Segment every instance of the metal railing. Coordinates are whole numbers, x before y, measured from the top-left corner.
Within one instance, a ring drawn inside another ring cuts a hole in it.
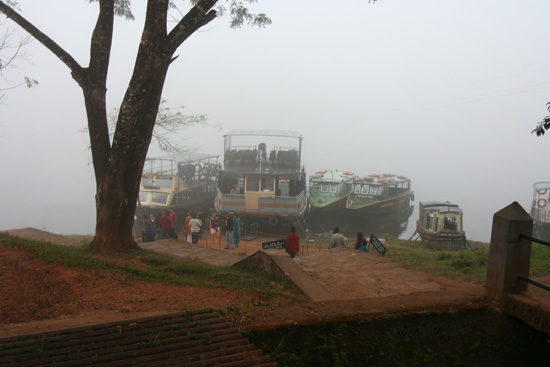
[[[532,279],[519,275],[518,274],[518,279],[522,280],[528,283],[549,291],[550,291],[550,286],[536,281]],[[538,243],[546,246],[550,246],[550,242],[546,241],[530,236],[522,234],[520,234],[519,237],[521,239],[529,240],[529,241]]]

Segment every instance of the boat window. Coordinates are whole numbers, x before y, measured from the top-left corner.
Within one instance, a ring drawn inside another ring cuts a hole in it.
[[[153,177],[151,176],[143,176],[142,179],[142,185],[143,187],[148,186],[153,186]]]
[[[337,186],[339,185],[335,184],[331,184],[330,187],[329,191],[332,193],[335,193],[337,190]]]
[[[246,180],[246,191],[252,191],[256,192],[259,191],[259,178],[257,177],[247,177]]]
[[[322,184],[321,187],[321,192],[328,192],[329,189],[329,185],[327,184]]]
[[[357,194],[361,193],[361,189],[362,185],[358,184],[354,185],[354,193]]]
[[[370,188],[368,194],[373,196],[377,195],[378,189],[378,187],[376,186],[370,186]]]
[[[271,192],[275,191],[274,186],[274,178],[272,177],[268,177],[266,178],[261,178],[261,188],[262,192]]]
[[[363,185],[361,190],[361,194],[368,195],[369,193],[370,185],[366,184],[368,185]]]
[[[453,216],[445,216],[444,219],[444,229],[449,230],[457,230],[457,218]]]
[[[140,192],[139,194],[139,198],[140,202],[146,202],[148,198],[148,194],[150,193],[147,192]]]
[[[152,194],[152,198],[151,202],[161,204],[166,204],[167,202],[168,195],[167,193],[163,193],[153,192]]]
[[[172,188],[173,177],[156,176],[156,186],[158,186],[161,188]]]

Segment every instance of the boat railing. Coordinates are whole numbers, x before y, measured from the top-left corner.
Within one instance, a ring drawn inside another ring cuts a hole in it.
[[[486,293],[488,297],[500,301],[506,300],[508,294],[516,294],[528,291],[529,284],[545,289],[550,291],[550,286],[538,282],[529,278],[533,243],[550,246],[549,242],[533,235],[533,220],[516,201],[492,215],[493,219],[486,282]]]
[[[217,190],[217,195],[215,204],[216,208],[219,212],[229,212],[233,211],[236,212],[240,212],[244,211],[245,205],[245,196],[240,194],[223,194],[219,188]]]
[[[306,206],[305,191],[301,191],[297,196],[263,196],[258,198],[258,209],[252,211],[263,214],[277,214],[294,215],[304,213]],[[218,188],[217,192],[216,205],[217,210],[221,212],[229,212],[233,211],[238,212],[246,212],[245,205],[246,200],[245,195],[239,194],[224,194]]]
[[[550,223],[550,208],[546,208],[546,207],[542,208],[538,207],[532,207],[531,210],[531,215],[533,219],[537,221]]]
[[[521,280],[538,287],[544,289],[548,291],[550,291],[550,285],[547,285],[529,278],[521,275],[516,276]],[[540,244],[546,246],[550,246],[550,242],[524,234],[520,234],[519,236],[520,240],[523,239]]]
[[[210,177],[215,175],[218,168],[217,157],[200,159],[182,162],[178,162],[174,160],[159,158],[154,158],[146,159],[143,169],[143,174],[152,174],[173,175],[194,174],[198,176],[206,176]]]
[[[258,198],[258,213],[266,213],[283,214],[292,215],[299,214],[304,212],[307,204],[306,200],[304,200],[305,196],[305,192],[301,191],[297,196],[267,196]]]

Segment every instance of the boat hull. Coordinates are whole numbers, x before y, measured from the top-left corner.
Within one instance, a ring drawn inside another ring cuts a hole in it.
[[[328,203],[321,205],[313,201],[311,197],[308,197],[308,203],[310,213],[322,214],[326,214],[333,213],[339,211],[343,211],[345,208],[347,197],[347,195]]]
[[[417,221],[417,231],[422,240],[425,247],[435,249],[451,251],[456,251],[466,245],[467,241],[463,231],[454,232],[456,231],[444,232],[435,232],[427,231],[421,226],[420,221]]]
[[[362,215],[382,214],[396,212],[410,206],[410,202],[415,198],[413,192],[407,192],[407,193],[384,199],[375,201],[367,204],[354,206],[350,205],[350,198],[346,205],[346,211],[351,214]]]

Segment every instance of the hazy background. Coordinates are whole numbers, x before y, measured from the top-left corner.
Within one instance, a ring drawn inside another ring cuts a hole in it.
[[[207,114],[211,125],[189,130],[190,143],[204,153],[222,154],[224,133],[235,128],[293,129],[304,135],[303,158],[308,174],[320,169],[352,170],[359,174],[392,173],[410,176],[416,196],[415,208],[420,200],[449,200],[463,207],[466,236],[470,239],[489,241],[493,213],[516,200],[529,212],[533,182],[549,180],[550,137],[537,138],[530,132],[548,113],[545,105],[550,99],[549,1],[465,0],[385,0],[373,5],[364,0],[324,1],[261,0],[250,10],[269,14],[274,23],[265,29],[244,28],[230,31],[227,18],[216,19],[178,48],[179,57],[171,66],[163,96],[172,107],[184,106],[187,113]],[[19,69],[3,76],[1,87],[28,74],[41,82],[36,89],[19,88],[8,92],[8,100],[0,106],[0,229],[33,227],[63,234],[90,234],[95,230],[95,184],[86,134],[79,131],[86,126],[82,93],[65,66],[36,41],[28,48],[29,62],[19,62]],[[24,15],[84,65],[88,63],[89,40],[97,15],[97,4],[74,0],[19,0]],[[143,22],[145,1],[133,1],[135,21],[116,20],[108,94],[109,108],[118,107],[132,71]],[[415,209],[404,238],[414,232]],[[149,156],[162,155],[153,146]],[[186,13],[185,3],[178,3]]]

